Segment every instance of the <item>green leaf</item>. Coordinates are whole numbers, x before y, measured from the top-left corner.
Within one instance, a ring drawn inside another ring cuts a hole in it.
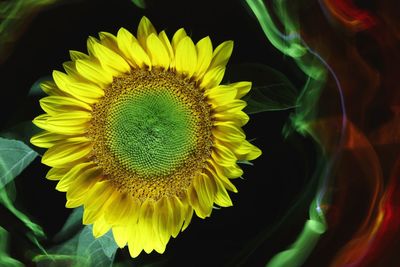
[[[115,242],[111,231],[99,238],[94,238],[91,225],[84,227],[79,237],[79,240],[77,248],[77,255],[87,257],[88,261],[93,265],[90,266],[110,266],[114,259],[116,251],[118,247]]]
[[[227,77],[229,82],[244,81],[252,81],[252,89],[243,99],[248,103],[244,111],[248,114],[253,114],[268,111],[275,111],[291,109],[296,107],[296,102],[298,94],[297,90],[287,78],[287,77],[278,71],[268,66],[256,63],[252,64],[247,64],[233,65],[227,69]]]
[[[54,241],[58,242],[59,240],[66,239],[68,240],[49,249],[49,254],[44,254],[36,255],[33,260],[39,267],[60,266],[75,266],[84,267],[97,266],[95,267],[112,266],[118,246],[116,244],[110,231],[101,237],[95,238],[93,234],[92,226],[86,226],[76,233],[76,229],[82,226],[81,222],[84,208],[80,207],[75,209],[68,218],[59,233],[55,236]]]
[[[45,76],[40,78],[32,85],[28,94],[30,96],[46,96],[46,93],[41,89],[40,84],[45,81],[49,81],[53,79],[52,78],[51,76]]]
[[[92,225],[84,227],[78,234],[77,232],[78,239],[76,245],[76,255],[86,258],[92,258],[91,262],[95,257],[94,263],[100,263],[98,262],[101,258],[101,261],[108,261],[103,258],[104,254],[109,260],[113,260],[116,251],[118,247],[115,242],[111,231],[100,237],[96,239],[93,235]],[[68,218],[66,222],[57,236],[64,236],[72,232],[74,228],[78,226],[82,226],[83,206],[75,209]]]
[[[44,153],[45,149],[40,148],[36,147],[29,143],[32,136],[42,131],[42,130],[33,124],[32,121],[23,121],[11,127],[0,132],[0,137],[2,137],[8,139],[13,139],[21,141],[35,151],[40,154]]]
[[[39,267],[46,267],[69,266],[73,267],[76,266],[83,267],[88,266],[85,257],[80,257],[76,254],[76,250],[79,238],[79,233],[70,239],[62,244],[49,249],[49,253],[36,255],[32,260]]]
[[[23,265],[22,263],[17,260],[10,257],[7,252],[8,240],[8,233],[5,229],[0,226],[0,266],[11,267],[22,267]]]
[[[0,203],[2,204],[32,231],[33,235],[27,236],[41,249],[42,249],[35,236],[44,237],[45,235],[41,227],[33,222],[23,213],[16,208],[13,203],[14,196],[9,195],[16,191],[10,192],[5,186],[9,184],[36,158],[38,154],[21,141],[5,139],[0,137]]]
[[[28,235],[28,238],[34,243],[38,246],[38,248],[42,250],[42,248],[36,238],[36,236],[44,239],[45,235],[43,229],[37,224],[30,220],[29,217],[15,207],[12,201],[13,197],[10,198],[10,197],[6,189],[7,188],[4,188],[0,190],[0,203],[10,211],[16,217],[22,222],[24,223],[27,228],[29,228],[33,235]]]
[[[83,208],[79,207],[74,209],[68,218],[60,231],[55,235],[54,240],[56,242],[60,242],[58,241],[64,240],[71,236],[82,228],[82,224]]]
[[[142,9],[145,9],[146,7],[146,5],[145,0],[131,0],[133,4],[134,4],[138,7]]]
[[[237,163],[247,165],[253,166],[254,164],[251,162],[247,160],[237,160]]]
[[[112,265],[115,257],[116,252],[118,247],[113,239],[112,232],[110,231],[101,237],[95,239],[92,232],[92,226],[85,226],[85,227],[73,237],[60,245],[50,249],[50,254],[44,255],[38,255],[33,258],[34,262],[36,262],[39,267],[60,266],[60,265],[86,267],[94,266],[99,267],[107,267]],[[72,216],[71,221],[76,220],[79,210],[76,213],[71,215]],[[64,225],[63,229],[68,227]]]
[[[0,137],[0,190],[7,184],[11,181],[23,171],[38,155],[38,154],[21,141],[5,139]]]

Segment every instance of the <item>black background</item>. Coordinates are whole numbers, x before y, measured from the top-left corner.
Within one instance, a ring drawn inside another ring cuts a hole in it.
[[[195,42],[208,34],[215,46],[225,40],[235,40],[234,51],[229,64],[233,66],[243,63],[261,63],[280,71],[300,89],[304,78],[293,62],[281,54],[270,45],[256,21],[242,1],[150,1],[147,9],[139,9],[128,0],[100,0],[96,1],[68,1],[43,10],[26,25],[25,29],[0,67],[0,80],[2,85],[1,112],[3,121],[1,127],[3,131],[18,122],[31,120],[41,113],[36,97],[28,96],[29,89],[39,78],[50,75],[53,69],[62,70],[62,63],[68,60],[68,53],[70,49],[86,52],[86,39],[88,35],[96,36],[101,30],[115,34],[121,26],[135,33],[140,17],[146,15],[159,31],[165,29],[170,38],[179,27],[184,27]],[[292,243],[304,224],[312,194],[304,195],[315,167],[314,146],[311,140],[295,135],[284,140],[281,128],[289,121],[290,111],[266,112],[251,116],[251,120],[244,128],[249,139],[257,139],[253,142],[263,150],[263,155],[254,162],[254,166],[244,166],[244,179],[234,180],[240,193],[231,195],[235,206],[213,211],[212,216],[204,220],[194,217],[188,229],[170,241],[163,255],[142,253],[138,258],[127,262],[135,263],[160,262],[168,266],[262,266],[275,254]],[[55,183],[44,178],[48,169],[37,159],[16,179],[17,193],[17,207],[28,214],[33,220],[43,227],[48,237],[42,244],[52,246],[52,236],[59,231],[71,211],[65,208],[65,194],[55,190]],[[24,238],[24,231],[8,211],[1,209],[2,224],[11,234],[11,254],[26,264],[31,264],[25,250],[29,248],[29,241]],[[117,261],[131,260],[126,248],[117,252]],[[303,196],[307,201],[297,201]]]

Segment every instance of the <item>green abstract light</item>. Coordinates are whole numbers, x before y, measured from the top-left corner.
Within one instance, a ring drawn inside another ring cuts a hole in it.
[[[318,143],[320,141],[311,128],[310,124],[316,117],[316,104],[320,96],[327,74],[327,70],[322,61],[302,40],[299,31],[296,15],[289,14],[290,10],[289,1],[277,0],[273,1],[272,8],[267,8],[263,1],[259,0],[246,0],[246,2],[254,14],[258,21],[268,40],[283,54],[291,57],[308,78],[297,100],[295,112],[292,114],[291,119],[292,126],[284,129],[284,136],[289,135],[292,128],[303,135],[308,134]],[[267,264],[268,267],[294,267],[302,265],[316,245],[321,235],[326,231],[327,225],[322,211],[320,206],[322,201],[326,198],[325,192],[322,190],[317,192],[313,201],[310,206],[310,217],[306,221],[302,231],[294,242],[290,247],[274,256]],[[282,25],[280,30],[276,23],[272,19],[272,11]]]

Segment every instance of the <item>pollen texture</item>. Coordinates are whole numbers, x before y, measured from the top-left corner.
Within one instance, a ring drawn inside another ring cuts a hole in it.
[[[156,200],[165,195],[179,195],[180,191],[188,187],[193,177],[204,165],[211,152],[212,143],[210,107],[205,98],[201,89],[197,87],[196,83],[173,72],[155,69],[151,70],[134,70],[129,74],[114,78],[113,82],[105,91],[105,96],[94,107],[89,136],[95,141],[92,156],[93,160],[99,164],[104,170],[105,178],[113,181],[121,191],[128,191],[138,198],[152,197]]]

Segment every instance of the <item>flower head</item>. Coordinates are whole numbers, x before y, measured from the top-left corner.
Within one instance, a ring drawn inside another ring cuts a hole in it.
[[[31,142],[39,147],[48,148],[41,161],[51,167],[47,179],[59,181],[55,189],[65,192],[69,209],[84,205],[83,224],[93,224],[93,235],[99,237],[111,229],[117,243],[121,248],[128,244],[131,256],[135,257],[143,250],[148,253],[154,250],[162,254],[170,238],[175,237],[190,224],[193,212],[201,219],[210,216],[214,204],[224,207],[233,205],[227,191],[238,192],[229,179],[240,177],[243,173],[237,164],[237,160],[253,160],[262,152],[247,141],[241,127],[250,119],[242,110],[247,103],[239,99],[251,89],[251,82],[239,82],[220,86],[229,57],[233,48],[233,42],[227,41],[213,49],[210,37],[205,37],[195,44],[183,29],[177,30],[171,42],[164,31],[158,33],[147,18],[143,17],[139,25],[136,37],[122,27],[115,36],[101,31],[99,39],[89,37],[87,43],[88,55],[75,51],[70,52],[72,61],[63,63],[65,72],[53,71],[53,81],[42,82],[42,89],[49,95],[40,100],[40,104],[45,113],[35,118],[33,122],[44,131],[32,137]]]

